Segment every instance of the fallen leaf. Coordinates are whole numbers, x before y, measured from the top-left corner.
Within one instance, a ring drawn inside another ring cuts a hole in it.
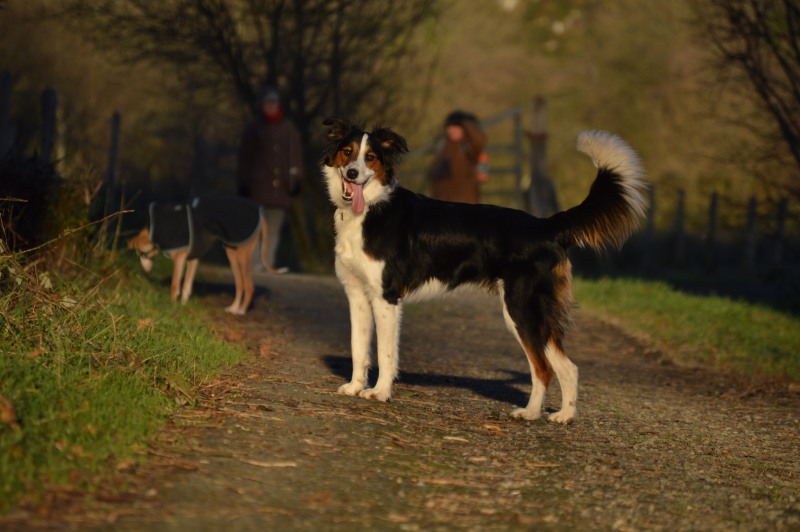
[[[240,459],[241,462],[249,465],[253,465],[258,467],[269,468],[287,468],[298,467],[296,462],[283,461],[267,462]]]
[[[411,521],[411,518],[408,516],[395,513],[390,513],[387,517],[389,521],[396,523],[407,523]]]
[[[270,355],[271,351],[271,345],[269,342],[265,341],[261,341],[259,344],[258,352],[259,356],[264,357],[266,357]]]
[[[320,504],[325,504],[330,502],[333,498],[332,492],[327,491],[321,493],[310,496],[306,498],[306,502]]]
[[[16,415],[12,403],[7,399],[0,395],[0,423],[11,424],[16,419]]]
[[[240,341],[245,337],[245,333],[241,330],[226,329],[224,333],[224,339],[229,342],[236,342]]]
[[[471,486],[468,482],[462,480],[456,479],[425,479],[420,482],[434,485],[451,486],[457,486],[462,487]]]
[[[559,467],[559,464],[549,463],[541,463],[529,462],[525,462],[525,466],[527,467],[540,468],[552,468]]]

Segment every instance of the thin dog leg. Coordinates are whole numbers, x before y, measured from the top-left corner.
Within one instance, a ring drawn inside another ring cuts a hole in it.
[[[187,254],[185,253],[178,253],[173,256],[173,271],[171,283],[171,290],[170,294],[173,301],[177,301],[180,295],[181,283],[183,276],[184,266],[186,262]]]
[[[552,340],[546,345],[545,354],[548,361],[555,372],[562,394],[562,401],[561,410],[550,415],[549,420],[553,422],[566,424],[572,421],[577,413],[576,409],[578,382],[578,369],[576,365],[570,361],[559,346],[559,342]]]
[[[238,314],[243,315],[246,313],[251,303],[254,292],[254,285],[252,277],[252,264],[251,260],[252,254],[252,250],[239,249],[233,251],[239,265],[243,291],[243,297],[240,303]]]
[[[233,303],[225,309],[226,311],[237,315],[242,297],[242,284],[241,273],[237,263],[234,249],[229,247],[225,247],[226,254],[228,258],[232,273],[234,277],[235,287],[235,297]]]
[[[184,278],[181,291],[181,303],[185,304],[191,296],[193,288],[193,284],[199,261],[198,259],[192,259],[187,262],[186,272]]]
[[[343,280],[343,284],[348,300],[350,313],[351,329],[352,378],[350,382],[341,386],[337,392],[348,395],[357,395],[366,387],[367,375],[370,363],[370,349],[373,327],[372,306],[358,281],[346,275],[339,276]]]
[[[359,395],[365,398],[386,401],[391,400],[392,386],[398,374],[398,348],[402,310],[400,304],[392,304],[381,298],[377,298],[372,304],[376,323],[379,371],[379,376],[375,387],[361,391]]]
[[[524,408],[516,408],[511,413],[511,417],[533,420],[540,418],[547,384],[543,382],[538,374],[536,365],[534,363],[534,358],[528,354],[528,349],[520,337],[516,325],[510,315],[504,301],[503,308],[503,314],[507,327],[517,340],[526,353],[531,375],[532,383],[532,387],[528,405]]]

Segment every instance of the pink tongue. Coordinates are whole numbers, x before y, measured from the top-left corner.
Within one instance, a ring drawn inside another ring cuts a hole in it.
[[[353,194],[352,203],[352,209],[355,214],[359,214],[364,211],[365,206],[365,202],[363,194],[363,185],[352,183],[351,185]]]

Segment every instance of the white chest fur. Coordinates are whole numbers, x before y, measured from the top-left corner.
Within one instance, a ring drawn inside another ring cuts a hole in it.
[[[366,212],[356,216],[348,209],[337,209],[334,215],[336,234],[335,254],[336,258],[336,274],[343,283],[350,284],[356,282],[369,292],[372,297],[381,295],[381,284],[384,262],[369,256],[364,250],[363,229],[362,225]]]

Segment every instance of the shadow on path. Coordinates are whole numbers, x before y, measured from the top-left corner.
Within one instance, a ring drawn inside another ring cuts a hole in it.
[[[452,388],[469,390],[478,395],[501,402],[517,405],[526,405],[529,396],[518,387],[529,387],[531,382],[529,374],[503,369],[501,371],[510,376],[506,379],[490,378],[479,378],[429,373],[418,373],[401,371],[396,384],[433,388]],[[331,355],[324,355],[320,357],[333,374],[342,378],[343,383],[350,380],[352,373],[352,363],[350,357]],[[368,376],[368,382],[373,383],[377,380],[378,373],[377,368],[370,368]]]

